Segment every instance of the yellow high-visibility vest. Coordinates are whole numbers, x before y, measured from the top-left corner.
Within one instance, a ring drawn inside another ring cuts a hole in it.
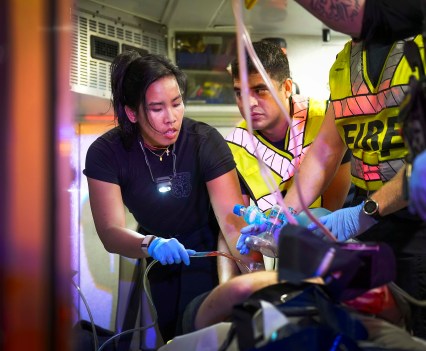
[[[241,121],[237,126],[226,138],[235,160],[239,174],[250,192],[250,196],[259,208],[264,212],[270,209],[276,202],[276,198],[271,192],[262,176],[256,155],[256,149],[266,165],[271,171],[274,180],[283,194],[291,185],[295,167],[299,166],[319,130],[324,118],[328,101],[311,99],[297,95],[293,95],[291,100],[293,113],[292,120],[292,126],[294,134],[287,130],[282,149],[277,149],[257,132],[254,130],[253,143],[251,141],[251,136],[247,129],[246,120]],[[323,201],[320,196],[311,207],[320,207]]]
[[[351,172],[353,183],[360,188],[373,191],[378,189],[386,182],[391,179],[404,164],[406,155],[408,151],[404,143],[401,133],[400,125],[398,121],[399,107],[408,90],[409,79],[412,74],[412,70],[403,54],[404,39],[393,44],[382,69],[378,83],[375,87],[367,74],[367,56],[362,42],[349,41],[338,55],[336,60],[331,69],[329,77],[331,96],[331,103],[334,109],[337,128],[344,142],[352,152]],[[423,41],[420,34],[414,38],[415,42],[419,47],[423,48]],[[421,53],[424,59],[424,49]]]

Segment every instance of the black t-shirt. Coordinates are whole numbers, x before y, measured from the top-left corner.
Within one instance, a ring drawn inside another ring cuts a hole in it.
[[[235,163],[231,152],[222,135],[214,128],[204,123],[184,118],[181,130],[174,148],[176,175],[172,180],[172,190],[167,193],[159,193],[152,179],[139,141],[135,139],[129,149],[125,149],[118,128],[114,128],[95,140],[88,150],[86,158],[86,166],[83,172],[87,177],[120,185],[124,203],[139,224],[143,232],[165,237],[184,236],[208,224],[210,220],[211,208],[206,182],[214,179],[226,173],[235,168]],[[163,156],[163,162],[146,150],[147,158],[154,178],[173,175],[173,154]]]
[[[422,32],[423,15],[421,5],[422,0],[366,0],[361,37],[356,39],[365,40],[367,43],[372,42],[379,42],[385,44],[389,44],[395,41],[414,36]]]

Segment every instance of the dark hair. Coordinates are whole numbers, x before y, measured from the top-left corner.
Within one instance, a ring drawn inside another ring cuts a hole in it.
[[[122,136],[126,144],[130,142],[139,132],[138,125],[129,121],[124,108],[127,105],[136,112],[141,104],[146,112],[145,96],[148,88],[153,82],[164,77],[171,76],[175,77],[179,86],[183,98],[185,98],[187,78],[185,74],[167,58],[161,55],[153,54],[146,54],[142,55],[135,51],[125,51],[117,56],[111,64],[111,84],[112,100],[115,116],[122,134]]]
[[[263,38],[262,41],[265,41],[277,44],[281,48],[287,48],[287,44],[285,39],[284,38],[276,37],[266,37],[268,38]]]
[[[269,76],[273,79],[281,83],[286,79],[290,77],[290,70],[287,57],[278,45],[267,41],[260,41],[258,42],[253,42],[254,49],[259,59]],[[232,61],[231,66],[232,75],[233,79],[239,78],[239,68],[238,57]],[[249,74],[258,72],[258,71],[250,57],[246,53],[247,63],[247,69]]]

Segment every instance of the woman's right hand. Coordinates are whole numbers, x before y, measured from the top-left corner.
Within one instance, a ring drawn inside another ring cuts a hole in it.
[[[155,259],[159,261],[162,265],[171,264],[178,264],[182,262],[186,265],[189,265],[190,261],[189,256],[194,254],[196,251],[187,249],[175,238],[168,239],[157,237],[151,243],[148,247],[148,254]]]

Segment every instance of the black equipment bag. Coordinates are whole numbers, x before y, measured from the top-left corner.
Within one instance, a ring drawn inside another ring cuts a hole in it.
[[[233,312],[233,320],[238,342],[239,350],[243,351],[254,350],[296,350],[327,351],[333,349],[340,350],[357,351],[361,350],[357,344],[357,340],[367,340],[367,331],[360,321],[355,318],[342,306],[333,302],[319,285],[311,284],[294,285],[289,283],[281,283],[263,289],[257,292],[248,300],[242,304],[235,306]],[[269,293],[269,297],[281,295],[286,297],[285,302],[275,305],[277,309],[289,319],[289,323],[277,330],[268,341],[263,333],[263,319],[261,306],[259,301],[261,297],[265,298]]]
[[[283,282],[262,289],[251,295],[250,299],[234,307],[232,320],[240,351],[259,350],[307,350],[314,351],[345,350],[349,351],[368,350],[360,346],[367,338],[368,334],[363,324],[352,311],[340,302],[362,295],[365,292],[393,281],[395,274],[395,260],[391,248],[382,243],[337,243],[324,241],[305,228],[299,226],[287,225],[282,230],[280,235],[279,252],[285,253],[279,257],[278,279]],[[314,276],[320,266],[324,284],[307,283],[306,279]],[[273,319],[280,322],[271,326],[269,321]],[[265,307],[264,301],[269,302],[269,311]]]

